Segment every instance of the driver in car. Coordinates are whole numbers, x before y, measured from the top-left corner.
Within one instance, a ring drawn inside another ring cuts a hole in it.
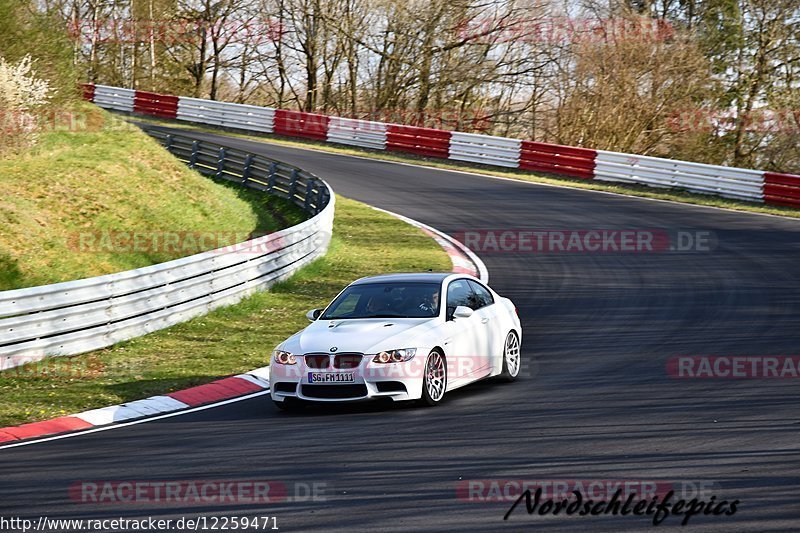
[[[427,292],[422,295],[422,302],[418,305],[418,309],[422,311],[427,314],[432,315],[438,310],[439,293],[437,292],[429,293]]]

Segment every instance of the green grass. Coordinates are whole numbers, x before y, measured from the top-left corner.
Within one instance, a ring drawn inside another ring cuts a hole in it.
[[[308,324],[304,314],[308,309],[323,306],[347,284],[359,277],[380,273],[402,271],[450,271],[450,259],[434,241],[412,226],[355,201],[337,197],[333,238],[327,255],[304,268],[287,281],[275,286],[267,292],[258,293],[233,306],[223,308],[185,323],[98,351],[73,357],[53,358],[0,373],[0,427],[50,418],[178,390],[266,365],[271,350],[281,341]]]
[[[137,252],[126,247],[94,246],[89,244],[80,252],[80,239],[87,243],[105,232],[135,232],[146,235],[160,235],[187,232],[211,233],[220,237],[218,241],[211,239],[208,243],[224,245],[243,240],[253,232],[272,231],[303,218],[302,212],[290,203],[276,198],[268,199],[237,186],[217,183],[189,170],[143,132],[109,113],[86,103],[75,105],[75,126],[44,133],[36,146],[25,153],[0,159],[0,291],[77,279],[142,267],[202,251],[202,247],[188,246],[179,250],[143,249]]]
[[[378,160],[416,164],[438,169],[463,171],[490,176],[495,176],[546,184],[609,192],[631,196],[656,199],[749,212],[769,214],[794,218],[800,218],[800,209],[728,199],[711,195],[693,193],[677,188],[670,189],[650,187],[639,185],[604,182],[542,174],[521,170],[507,169],[472,163],[423,157],[410,154],[383,151],[340,145],[319,141],[292,138],[276,135],[243,133],[238,130],[232,130],[173,121],[137,117],[136,120],[183,129],[216,133],[223,131],[228,135],[240,138],[261,141],[331,153],[367,157]]]

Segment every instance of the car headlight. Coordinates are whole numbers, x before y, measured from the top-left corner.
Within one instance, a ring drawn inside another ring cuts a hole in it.
[[[416,350],[415,348],[408,348],[404,349],[400,349],[384,351],[379,352],[373,359],[373,362],[378,363],[395,363],[408,361],[414,357]]]
[[[296,356],[289,352],[281,350],[273,350],[273,361],[278,364],[287,365],[293,365],[297,364],[297,360]]]

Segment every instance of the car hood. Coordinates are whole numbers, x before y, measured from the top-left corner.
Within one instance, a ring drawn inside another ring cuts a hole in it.
[[[297,354],[317,352],[329,353],[334,346],[338,352],[349,352],[376,353],[382,350],[416,347],[425,344],[426,335],[434,326],[435,318],[408,319],[382,319],[317,320],[301,331],[289,338],[281,345],[281,349]]]

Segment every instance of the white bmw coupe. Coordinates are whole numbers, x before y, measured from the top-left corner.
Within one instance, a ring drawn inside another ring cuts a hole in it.
[[[515,306],[475,278],[462,274],[437,273],[383,275],[359,279],[348,286],[324,309],[313,309],[306,315],[313,323],[287,339],[274,350],[270,364],[271,398],[282,409],[298,408],[307,402],[335,402],[387,398],[395,401],[414,400],[429,406],[438,404],[447,392],[481,379],[496,376],[512,382],[520,372],[522,330]]]

